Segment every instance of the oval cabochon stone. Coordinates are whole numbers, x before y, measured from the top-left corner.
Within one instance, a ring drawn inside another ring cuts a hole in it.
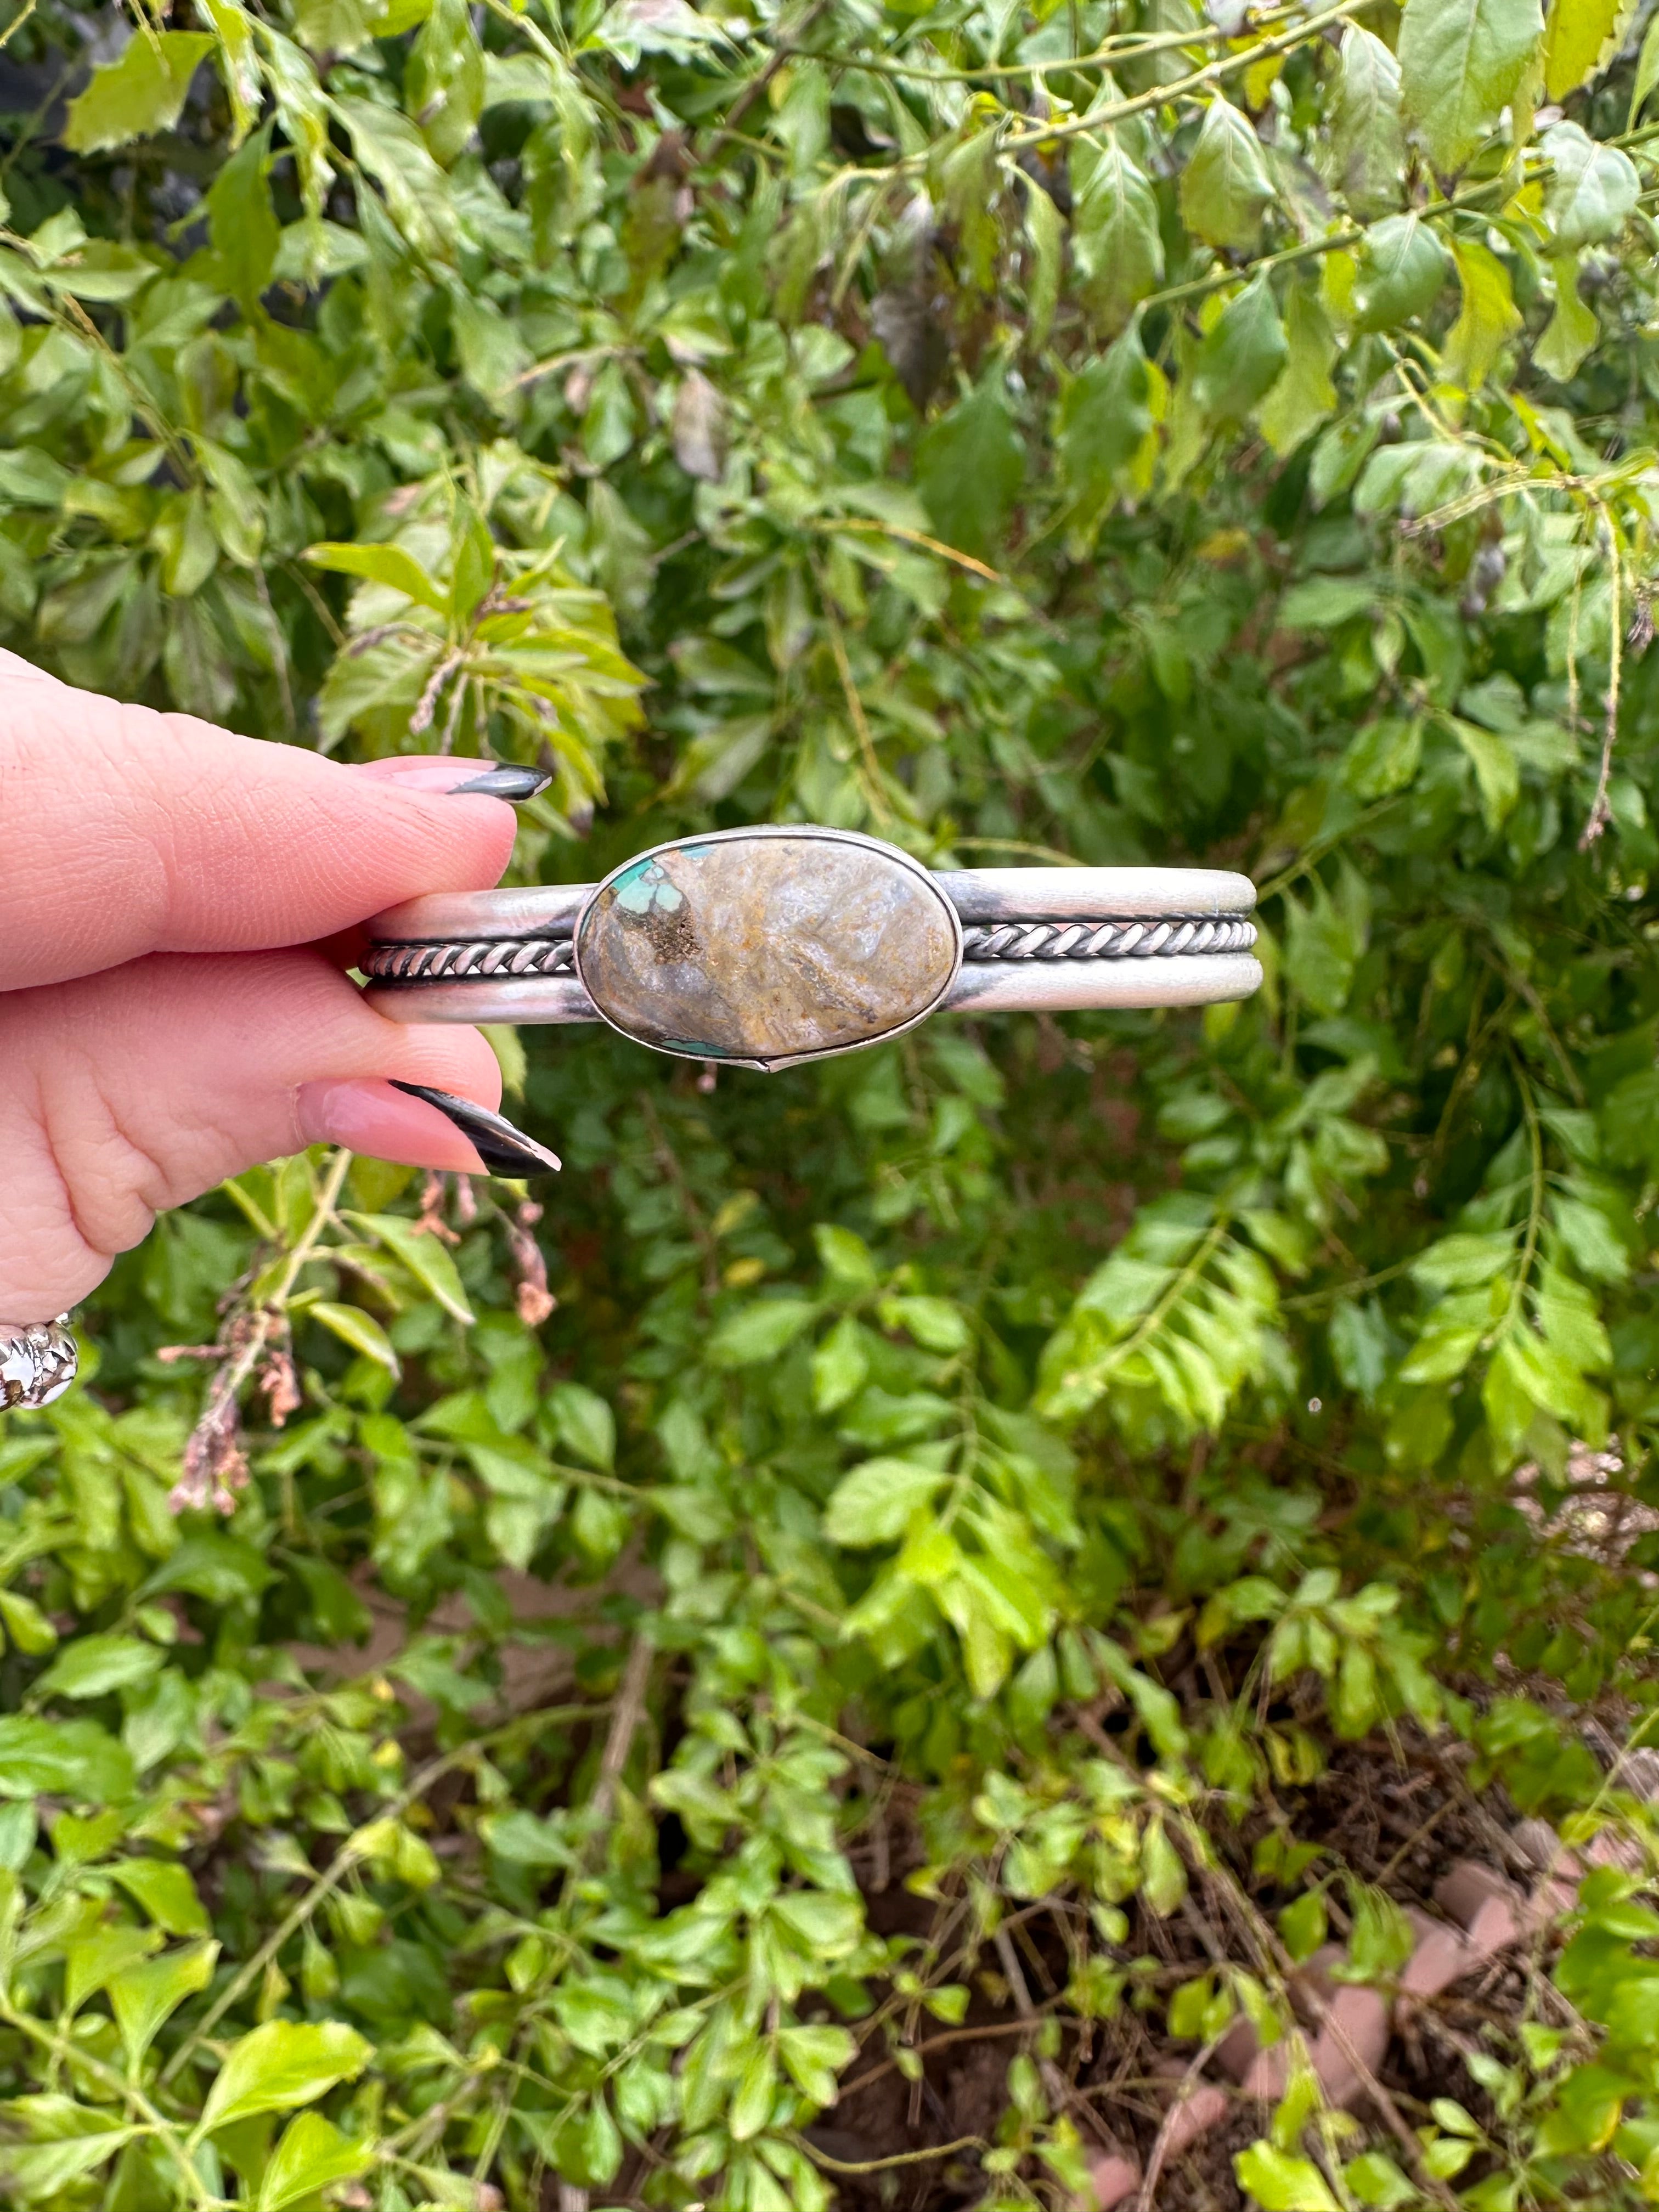
[[[927,1013],[951,984],[959,960],[960,932],[953,908],[927,873],[892,848],[856,838],[785,831],[688,840],[626,865],[599,888],[578,924],[575,956],[581,980],[598,1008],[614,1026],[640,1042],[685,1056],[775,1064],[872,1042]]]

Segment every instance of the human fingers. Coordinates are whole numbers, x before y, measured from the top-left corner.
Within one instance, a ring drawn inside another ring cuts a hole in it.
[[[179,1205],[252,1164],[330,1140],[394,1160],[465,1172],[544,1173],[558,1162],[490,1112],[501,1090],[498,1066],[488,1042],[473,1029],[388,1024],[318,951],[295,951],[216,956],[156,955],[67,984],[0,996],[0,1322],[31,1322],[65,1310],[96,1287],[115,1255],[142,1240],[157,1212]]]
[[[546,782],[539,772],[426,755],[348,767],[303,748],[240,737],[191,717],[121,704],[59,683],[10,654],[0,655],[0,818],[6,842],[0,877],[0,990],[91,974],[154,951],[238,951],[311,942],[343,932],[374,912],[426,891],[483,888],[497,881],[512,848],[513,820],[503,797],[526,798]]]

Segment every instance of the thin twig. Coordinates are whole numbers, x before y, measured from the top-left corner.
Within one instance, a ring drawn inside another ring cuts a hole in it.
[[[842,690],[861,751],[871,805],[878,821],[885,825],[891,822],[892,811],[884,791],[880,763],[862,701],[851,670],[843,633],[824,581],[815,563],[813,571]]]
[[[1609,574],[1610,609],[1610,657],[1608,682],[1605,699],[1603,739],[1597,785],[1590,812],[1577,844],[1581,853],[1589,850],[1600,838],[1612,819],[1607,795],[1612,763],[1618,734],[1622,652],[1622,560],[1617,533],[1605,510],[1601,510],[1600,520],[1608,536],[1612,555]]]
[[[1138,2201],[1138,2212],[1153,2212],[1156,2189],[1167,2159],[1177,2117],[1188,2105],[1199,2083],[1203,2069],[1213,2054],[1219,2039],[1212,2037],[1194,2056],[1161,2122],[1148,2163]]]
[[[709,144],[698,157],[703,164],[710,163],[732,137],[744,115],[763,94],[797,51],[799,40],[804,39],[832,3],[832,0],[813,0],[799,21],[783,33],[765,65],[743,88],[727,112]]]
[[[599,1775],[590,1806],[596,1829],[602,1829],[611,1820],[617,1790],[631,1752],[633,1741],[643,1712],[645,1694],[655,1647],[642,1632],[635,1638],[620,1680],[611,1723],[601,1759]]]
[[[945,2144],[890,2155],[866,2161],[848,2162],[837,2160],[814,2146],[807,2137],[797,2136],[791,2140],[816,2164],[830,2172],[848,2174],[864,2173],[918,2164],[969,2148],[985,2149],[985,2139],[977,2136],[963,2136]]]
[[[857,517],[837,517],[834,521],[820,523],[817,526],[828,533],[866,532],[889,537],[921,547],[987,580],[1006,586],[1011,581],[1005,574],[980,560],[922,532],[877,520]]]

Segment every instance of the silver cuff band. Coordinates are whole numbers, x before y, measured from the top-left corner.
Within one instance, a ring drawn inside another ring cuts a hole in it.
[[[636,1041],[681,1055],[773,1069],[877,1042],[942,1010],[987,1012],[1190,1005],[1245,998],[1259,987],[1252,883],[1239,873],[1198,869],[993,869],[930,872],[900,849],[848,832],[781,826],[715,833],[653,848],[616,870],[600,884],[426,896],[375,918],[365,969],[375,1009],[394,1020],[556,1024],[603,1020]]]
[[[19,1326],[0,1323],[0,1410],[40,1410],[63,1395],[75,1380],[78,1366],[78,1347],[64,1314],[52,1322]]]

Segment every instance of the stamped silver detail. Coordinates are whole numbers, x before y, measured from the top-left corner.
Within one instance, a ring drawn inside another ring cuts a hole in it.
[[[0,1410],[36,1410],[51,1404],[70,1387],[78,1370],[78,1348],[64,1315],[52,1322],[10,1328],[0,1323]]]

